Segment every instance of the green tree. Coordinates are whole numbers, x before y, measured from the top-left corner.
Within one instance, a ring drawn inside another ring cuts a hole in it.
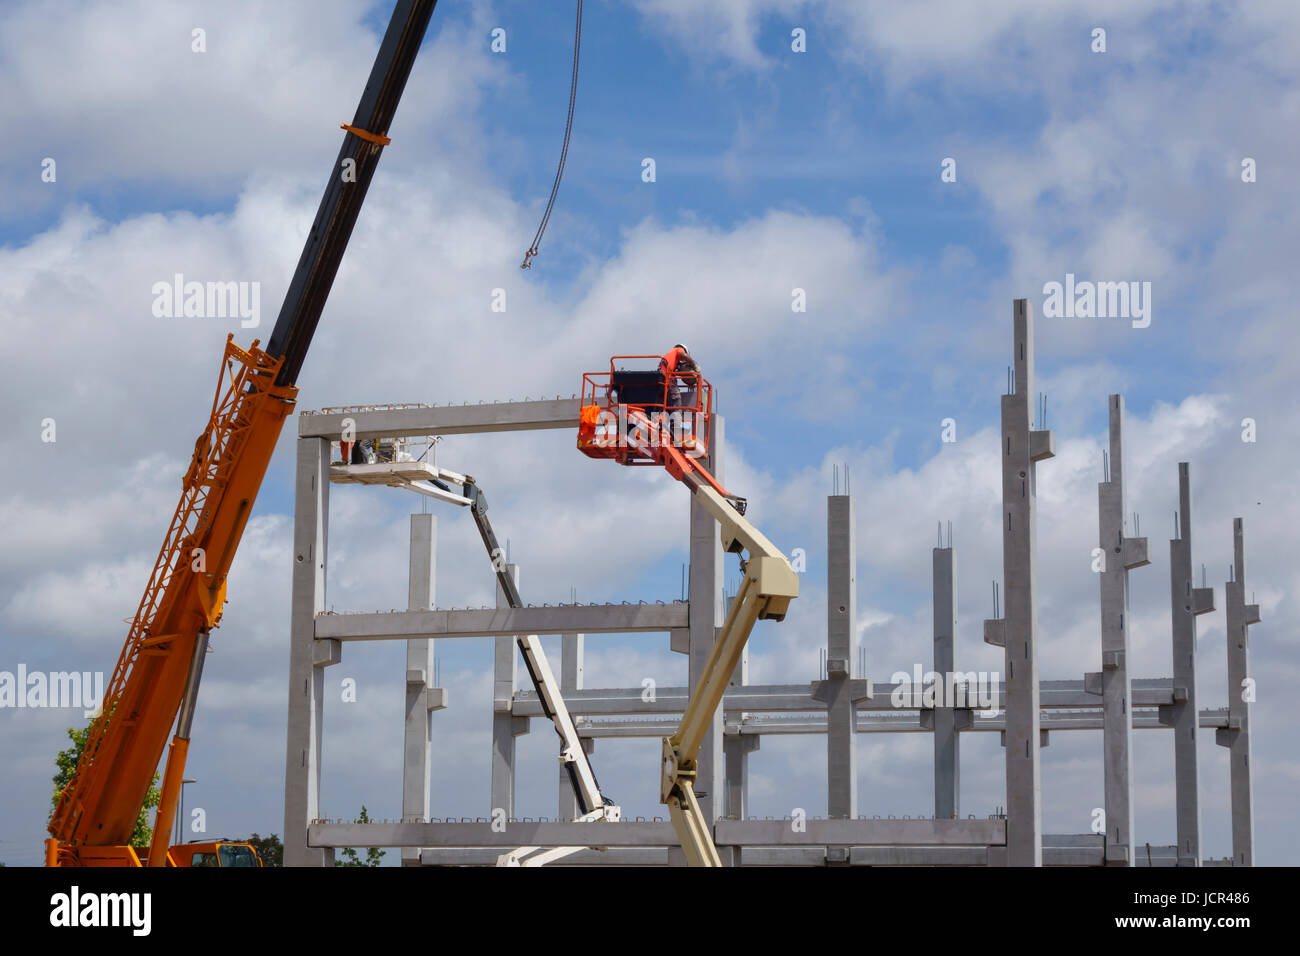
[[[336,866],[351,867],[377,867],[381,865],[381,861],[386,852],[375,847],[368,848],[365,862],[360,859],[355,849],[349,847],[342,850],[342,860],[336,860]],[[357,822],[362,824],[371,822],[366,808],[363,804]]]
[[[92,724],[82,729],[68,728],[67,733],[73,745],[58,753],[55,760],[59,772],[53,777],[54,787],[50,817],[57,805],[61,792],[72,779],[89,735]],[[157,786],[159,775],[155,772],[130,840],[130,845],[137,848],[149,846],[152,840],[153,832],[148,811],[157,807],[160,801],[160,791]]]

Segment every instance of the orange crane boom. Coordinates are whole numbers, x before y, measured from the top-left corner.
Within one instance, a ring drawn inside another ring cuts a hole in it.
[[[391,122],[437,0],[398,0],[352,123],[344,125],[344,141],[266,350],[255,341],[244,351],[228,336],[211,412],[184,478],[180,500],[73,777],[61,793],[48,827],[47,865],[138,866],[142,862],[129,841],[174,723],[176,728],[169,750],[148,865],[167,866],[170,831],[188,749],[190,729],[210,631],[220,623],[228,573],[284,422],[294,408],[298,375],[383,148]]]

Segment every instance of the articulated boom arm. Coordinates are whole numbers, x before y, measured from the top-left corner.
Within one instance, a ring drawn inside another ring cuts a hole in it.
[[[696,499],[720,522],[724,550],[733,553],[748,552],[748,560],[742,558],[743,579],[675,734],[663,741],[663,772],[661,780],[661,802],[667,804],[689,865],[721,866],[711,835],[709,823],[703,818],[693,788],[698,755],[753,627],[759,619],[783,620],[791,600],[798,596],[798,580],[786,557],[710,486],[702,483],[693,489]]]
[[[783,620],[791,600],[798,596],[798,579],[785,555],[743,517],[743,501],[723,489],[709,472],[675,447],[667,429],[635,410],[628,417],[638,427],[629,440],[642,454],[660,459],[671,475],[684,483],[719,524],[724,551],[740,555],[744,577],[675,733],[663,741],[661,789],[661,802],[666,804],[690,866],[721,866],[712,838],[709,821],[704,819],[693,789],[699,753],[751,631],[759,619]]]
[[[220,622],[229,570],[286,417],[294,407],[297,377],[378,161],[391,122],[437,0],[398,0],[352,123],[345,138],[267,348],[239,349],[228,338],[214,405],[183,482],[181,498],[104,697],[102,713],[93,724],[75,774],[60,796],[49,826],[46,865],[140,865],[139,857],[129,843],[173,723],[177,724],[168,757],[148,861],[150,866],[165,866],[176,798],[183,775],[192,719],[209,632]]]
[[[518,635],[517,642],[531,681],[536,691],[544,713],[551,722],[561,742],[560,758],[569,776],[578,804],[581,822],[616,821],[620,819],[620,808],[602,794],[574,723],[560,692],[560,685],[555,677],[540,641],[536,635]],[[498,581],[510,607],[518,608],[524,605],[515,581],[506,569],[503,552],[487,517],[487,501],[480,488],[470,479],[463,485],[463,495],[470,500],[470,508],[482,540],[492,560]],[[557,848],[540,852],[538,847],[523,847],[502,856],[500,865],[538,865],[574,852],[578,848]]]
[[[522,634],[516,639],[531,680],[539,696],[543,711],[552,722],[561,741],[561,758],[570,776],[581,814],[603,813],[609,807],[616,816],[618,808],[602,794],[570,714],[559,690],[560,684],[555,678],[540,642],[536,636]],[[471,480],[464,485],[464,495],[471,500],[471,511],[483,542],[493,562],[497,577],[510,607],[517,608],[524,606],[514,578],[506,570],[503,551],[487,518],[487,501],[480,488]]]

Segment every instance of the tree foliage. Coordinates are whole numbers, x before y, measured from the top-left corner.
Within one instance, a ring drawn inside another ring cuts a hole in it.
[[[373,847],[367,849],[365,861],[360,859],[355,848],[342,848],[342,860],[336,860],[335,866],[354,867],[377,867],[381,865],[381,861],[385,854],[383,850]],[[357,822],[362,824],[371,822],[366,808],[363,804]]]

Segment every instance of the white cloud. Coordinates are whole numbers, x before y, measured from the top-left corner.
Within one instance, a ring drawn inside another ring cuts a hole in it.
[[[8,4],[0,18],[0,84],[8,93],[0,103],[0,122],[35,138],[39,123],[38,152],[10,151],[0,160],[0,172],[11,185],[0,218],[67,201],[68,192],[121,183],[159,195],[214,200],[238,188],[252,169],[288,171],[321,180],[342,139],[338,124],[351,121],[380,39],[361,23],[371,5],[363,0],[264,4],[242,0],[217,4],[189,0],[160,6],[140,0],[81,1],[54,13],[39,3]],[[487,50],[486,5],[477,5],[465,21],[440,9],[428,31],[427,47],[414,68],[392,133],[395,143],[384,163],[389,168],[431,148],[453,151],[469,145],[455,130],[466,127],[483,85],[509,82],[501,58],[492,59]],[[58,184],[42,183],[39,160],[46,155],[57,160]],[[206,53],[191,51],[193,29],[206,30]]]

